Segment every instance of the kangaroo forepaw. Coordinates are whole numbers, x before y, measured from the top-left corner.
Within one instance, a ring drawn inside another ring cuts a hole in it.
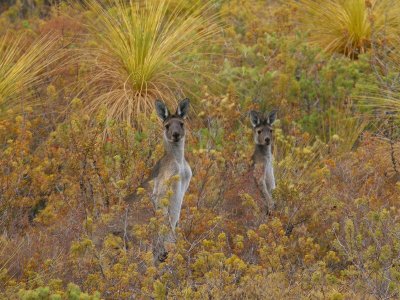
[[[276,207],[274,203],[272,204],[267,206],[266,209],[266,214],[267,216],[271,216]]]
[[[159,254],[158,258],[159,262],[165,262],[165,261],[168,257],[168,253],[169,252],[165,251],[163,252],[160,254]]]

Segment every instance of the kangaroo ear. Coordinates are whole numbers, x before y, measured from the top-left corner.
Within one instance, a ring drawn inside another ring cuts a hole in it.
[[[181,118],[185,118],[187,116],[189,109],[189,101],[191,101],[187,98],[184,98],[186,99],[181,100],[178,105],[176,112],[177,113],[175,114]]]
[[[273,112],[272,110],[268,116],[268,123],[272,125],[275,122],[277,115],[278,110],[273,110]]]
[[[155,106],[157,114],[161,119],[163,121],[165,121],[168,117],[170,114],[168,109],[164,103],[165,102],[159,101],[161,100],[156,100]]]
[[[261,120],[258,112],[252,110],[252,111],[249,112],[250,120],[253,127],[256,127],[261,124]]]

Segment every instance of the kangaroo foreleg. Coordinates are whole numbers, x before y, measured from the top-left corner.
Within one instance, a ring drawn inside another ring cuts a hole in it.
[[[268,189],[265,181],[264,178],[260,178],[259,180],[256,180],[257,185],[263,197],[265,202],[265,206],[268,214],[273,210],[275,205],[274,202],[272,195]]]

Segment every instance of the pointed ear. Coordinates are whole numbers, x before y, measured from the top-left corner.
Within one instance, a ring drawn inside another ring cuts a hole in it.
[[[258,112],[254,111],[250,111],[249,114],[251,123],[253,127],[257,127],[259,124],[260,126],[261,120]]]
[[[155,106],[157,114],[161,119],[163,121],[165,121],[168,117],[170,114],[168,109],[164,103],[165,102],[159,101],[161,100],[156,100]]]
[[[189,109],[189,101],[191,101],[187,98],[184,98],[186,99],[181,100],[178,105],[176,112],[177,113],[175,114],[181,118],[185,118],[187,116]]]
[[[272,110],[268,116],[268,123],[272,125],[275,122],[277,115],[278,110],[273,110],[273,112]]]

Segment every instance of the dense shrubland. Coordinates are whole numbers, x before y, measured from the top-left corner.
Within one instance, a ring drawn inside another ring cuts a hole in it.
[[[169,1],[167,7],[152,7],[140,27],[122,1],[83,1],[86,6],[57,1],[7,1],[0,6],[0,204],[0,296],[6,299],[164,299],[168,298],[263,299],[395,299],[400,297],[400,173],[398,54],[399,13],[395,1],[285,1],[233,0],[215,1],[205,8],[203,1]],[[184,94],[192,98],[186,155],[194,173],[181,215],[177,242],[164,263],[154,268],[151,248],[152,234],[163,227],[162,212],[152,213],[148,192],[139,188],[162,153],[160,122],[153,111],[153,97],[164,97],[171,105]],[[280,109],[274,131],[274,149],[277,186],[273,193],[278,207],[268,217],[251,194],[241,190],[241,181],[249,166],[253,145],[247,112],[251,109],[268,110]],[[153,26],[145,40],[139,33],[148,25],[158,26],[157,18],[170,17],[171,25],[155,39]],[[231,199],[246,212],[240,218],[223,208],[222,203]],[[131,205],[123,197],[135,191],[142,197]],[[356,26],[364,35],[350,33]],[[190,29],[187,36],[181,36],[179,31]],[[152,71],[148,61],[155,58]],[[122,19],[127,27],[119,27]],[[121,6],[110,7],[113,2]]]

